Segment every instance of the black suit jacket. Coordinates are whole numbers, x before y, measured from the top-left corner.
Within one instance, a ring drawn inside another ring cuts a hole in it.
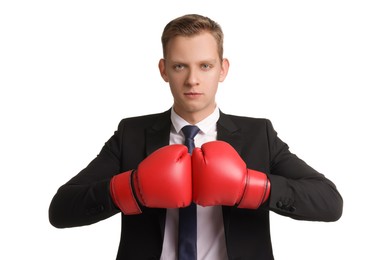
[[[238,152],[246,163],[248,168],[264,172],[268,175],[271,183],[271,194],[267,203],[256,210],[241,209],[223,206],[223,218],[229,259],[259,259],[268,260],[273,258],[269,226],[269,211],[301,220],[334,221],[341,217],[343,201],[334,184],[289,151],[288,146],[279,139],[269,120],[226,115],[221,112],[220,118],[217,123],[217,139],[230,143]],[[107,218],[119,212],[111,200],[109,186],[112,176],[131,169],[135,169],[144,158],[157,149],[168,144],[171,124],[170,117],[170,110],[163,113],[125,119],[121,121],[116,132],[106,143],[97,157],[83,170],[60,188],[52,200],[49,211],[49,217],[52,224],[59,228],[79,226],[91,224]],[[117,259],[159,259],[161,254],[164,234],[166,209],[142,208],[143,213],[138,215],[122,216],[121,239]]]

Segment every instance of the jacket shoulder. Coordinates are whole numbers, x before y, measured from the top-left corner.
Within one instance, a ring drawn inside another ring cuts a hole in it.
[[[169,117],[170,115],[170,111],[167,111],[159,113],[148,114],[137,116],[123,118],[120,122],[121,123],[128,123],[140,121],[152,121],[162,117]]]
[[[244,116],[228,114],[222,114],[221,112],[221,117],[222,121],[230,121],[239,128],[249,128],[256,127],[256,128],[260,127],[264,127],[268,128],[268,127],[272,126],[271,120],[267,118],[260,118]]]
[[[120,121],[118,129],[119,128],[125,127],[126,128],[130,126],[133,127],[146,127],[151,126],[161,121],[164,122],[169,122],[170,118],[170,110],[164,112],[144,115],[132,117],[125,118]]]

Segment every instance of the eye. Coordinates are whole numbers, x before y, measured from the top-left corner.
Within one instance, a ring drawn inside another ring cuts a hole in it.
[[[202,70],[208,70],[212,68],[212,65],[210,64],[202,64],[201,67]]]
[[[185,66],[182,64],[176,64],[173,66],[174,70],[175,70],[179,71],[184,69]]]

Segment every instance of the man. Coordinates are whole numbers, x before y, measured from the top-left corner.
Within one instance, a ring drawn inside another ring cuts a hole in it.
[[[273,259],[269,225],[269,210],[299,220],[326,221],[336,221],[341,217],[343,201],[334,184],[290,152],[288,146],[279,139],[269,120],[234,116],[222,113],[217,106],[215,98],[219,82],[223,82],[229,71],[229,61],[223,57],[223,34],[220,26],[209,18],[198,15],[185,15],[168,23],[162,35],[163,57],[158,64],[162,78],[169,83],[174,100],[172,108],[163,113],[124,119],[120,123],[117,131],[106,143],[97,157],[82,171],[59,189],[50,206],[49,217],[52,224],[60,228],[91,224],[112,216],[118,212],[122,212],[122,233],[117,259],[183,259],[181,244],[188,238],[180,232],[181,226],[195,215],[196,241],[183,251],[195,250],[193,257],[199,259]],[[197,126],[194,137],[185,137],[186,125]],[[196,147],[190,155],[192,149],[188,143],[191,138],[195,140]],[[191,208],[196,210],[185,217],[180,214]]]

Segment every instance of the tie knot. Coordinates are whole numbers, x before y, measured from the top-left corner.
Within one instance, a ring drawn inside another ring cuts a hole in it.
[[[187,125],[182,128],[182,131],[186,139],[189,138],[189,139],[193,139],[200,130],[197,126],[193,125]]]
[[[196,126],[192,125],[187,125],[182,128],[182,131],[185,137],[185,143],[184,143],[187,147],[190,155],[195,147],[194,139],[195,135],[201,130]]]

